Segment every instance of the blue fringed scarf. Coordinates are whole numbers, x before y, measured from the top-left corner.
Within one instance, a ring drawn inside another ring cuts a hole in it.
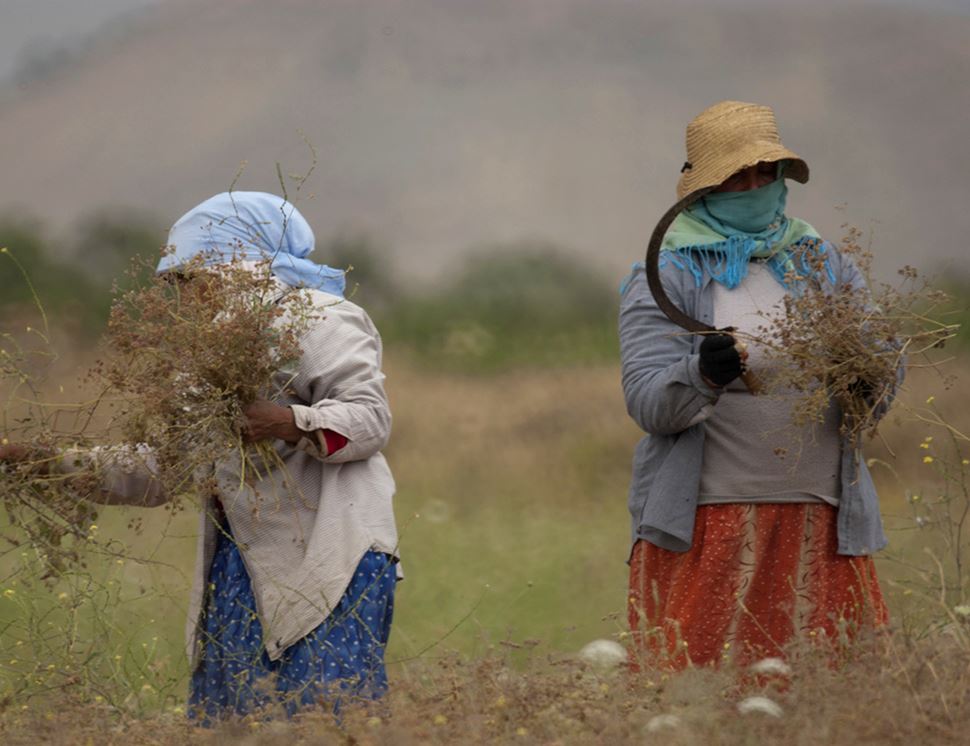
[[[805,221],[784,216],[787,190],[783,177],[765,186],[748,192],[711,194],[677,217],[665,235],[661,248],[660,264],[672,263],[679,268],[691,272],[699,287],[705,273],[729,289],[737,287],[746,276],[751,259],[762,259],[778,282],[787,287],[792,273],[804,277],[814,274],[817,257],[826,251],[818,233]],[[836,281],[827,260],[824,265],[830,281]]]

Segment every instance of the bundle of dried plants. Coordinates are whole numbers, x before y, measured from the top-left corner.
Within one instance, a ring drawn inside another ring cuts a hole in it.
[[[95,368],[122,404],[121,433],[123,442],[148,444],[157,460],[165,488],[173,495],[185,489],[196,467],[233,448],[245,453],[241,433],[244,407],[259,398],[272,399],[289,383],[275,376],[301,356],[300,340],[312,316],[312,303],[307,292],[282,286],[269,272],[268,263],[234,261],[207,268],[200,256],[176,273],[159,276],[140,288],[120,294],[112,308],[105,340],[110,354]]]
[[[879,422],[895,396],[905,366],[923,362],[934,365],[940,361],[930,354],[955,335],[959,325],[945,322],[948,298],[908,265],[899,271],[897,285],[872,280],[872,251],[860,244],[861,231],[850,227],[838,250],[844,258],[856,264],[863,282],[850,284],[832,276],[827,252],[821,242],[805,247],[793,260],[785,282],[793,291],[785,295],[782,310],[763,314],[764,322],[751,338],[763,347],[770,372],[763,383],[768,394],[783,395],[792,399],[792,424],[797,428],[822,422],[833,399],[842,413],[841,432],[857,443],[865,435],[875,435]]]
[[[228,452],[237,451],[243,470],[275,463],[277,454],[267,443],[247,444],[242,434],[245,407],[257,399],[273,399],[289,384],[280,374],[301,356],[300,339],[315,314],[309,293],[280,284],[269,271],[268,264],[235,260],[208,267],[200,256],[174,273],[156,276],[116,295],[104,340],[104,353],[88,377],[102,392],[72,417],[69,428],[35,399],[33,418],[13,435],[27,452],[19,464],[7,466],[0,478],[3,504],[13,531],[6,531],[8,540],[20,544],[26,542],[56,570],[79,558],[78,545],[97,539],[92,527],[97,511],[90,498],[100,485],[100,469],[106,458],[87,458],[91,453],[130,460],[143,458],[169,496],[188,494],[198,473]],[[10,359],[5,359],[4,373],[28,378]],[[91,432],[93,421],[109,423],[98,433]]]

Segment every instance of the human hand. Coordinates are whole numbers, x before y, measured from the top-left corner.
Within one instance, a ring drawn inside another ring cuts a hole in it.
[[[51,466],[51,460],[54,454],[52,450],[46,448],[20,443],[0,442],[0,469],[8,464],[13,465],[25,465],[29,471],[36,473],[47,474]]]
[[[290,443],[296,443],[304,436],[303,432],[296,427],[293,413],[291,409],[266,400],[256,400],[243,409],[245,421],[240,431],[244,441],[250,443],[268,439],[281,439]]]
[[[0,462],[7,463],[18,463],[26,461],[34,455],[34,450],[23,444],[3,442],[0,446]]]
[[[744,361],[741,353],[736,346],[736,339],[730,334],[723,331],[705,335],[699,350],[699,365],[701,374],[709,385],[715,388],[722,388],[740,376],[744,371]]]

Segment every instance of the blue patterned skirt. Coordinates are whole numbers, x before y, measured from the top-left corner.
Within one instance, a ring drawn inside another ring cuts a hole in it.
[[[365,554],[337,607],[323,623],[284,651],[279,659],[271,662],[265,650],[252,587],[238,547],[227,530],[218,532],[218,543],[211,568],[200,632],[202,641],[201,657],[190,681],[189,716],[207,727],[217,720],[261,710],[271,717],[273,710],[290,715],[304,707],[326,705],[338,712],[342,699],[378,699],[388,688],[383,656],[390,632],[396,576],[393,556],[372,551]]]

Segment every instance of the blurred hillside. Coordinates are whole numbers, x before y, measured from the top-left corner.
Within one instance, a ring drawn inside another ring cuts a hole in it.
[[[958,270],[970,224],[961,177],[970,164],[965,135],[970,89],[970,15],[855,3],[631,2],[620,0],[526,0],[377,2],[290,0],[169,0],[130,28],[60,65],[40,66],[5,89],[0,107],[0,209],[39,217],[61,236],[80,218],[109,206],[150,211],[165,226],[188,207],[233,183],[242,161],[249,161],[235,187],[279,191],[275,165],[304,174],[313,161],[307,142],[317,148],[317,168],[299,195],[301,208],[322,237],[355,230],[378,237],[400,276],[438,278],[472,248],[525,241],[552,241],[596,263],[604,276],[618,279],[641,253],[652,225],[671,200],[682,157],[685,121],[719,98],[738,98],[774,104],[786,142],[809,161],[813,173],[810,187],[792,187],[790,209],[832,236],[846,219],[867,228],[874,221],[880,266],[890,271],[907,262],[934,269],[947,260]]]

